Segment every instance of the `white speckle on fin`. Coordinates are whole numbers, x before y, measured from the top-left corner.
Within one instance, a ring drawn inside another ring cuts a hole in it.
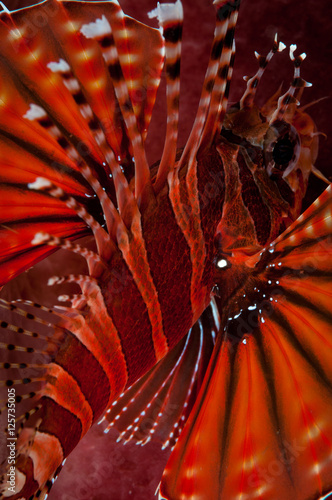
[[[37,232],[39,233],[36,233],[32,241],[31,242],[32,245],[36,245],[41,244],[48,240],[49,238],[49,236],[45,233],[41,232]]]
[[[70,67],[69,65],[64,59],[60,58],[58,62],[51,62],[47,64],[47,67],[53,72],[66,72],[70,71]]]
[[[68,80],[64,80],[64,84],[69,91],[73,93],[76,92],[78,92],[80,90],[80,86],[78,81],[76,78],[72,78]]]
[[[70,300],[70,299],[69,295],[62,295],[58,296],[58,301],[63,302],[71,301]]]
[[[49,277],[47,284],[48,286],[52,286],[58,282],[59,281],[59,277],[51,277],[50,279]]]
[[[282,52],[286,47],[286,45],[282,42],[280,40],[278,47],[278,52]]]
[[[175,19],[183,19],[183,9],[182,5],[181,0],[177,0],[174,4],[169,3],[165,4],[158,4],[157,8],[154,9],[148,13],[149,18],[157,18],[160,24],[168,21],[172,21]]]
[[[80,32],[87,38],[94,38],[103,36],[111,33],[112,32],[111,27],[108,21],[105,16],[103,14],[102,18],[98,19],[95,21],[88,24],[85,24],[81,27]]]
[[[31,189],[35,189],[37,190],[49,187],[53,186],[52,185],[52,184],[49,180],[42,177],[37,177],[35,181],[36,182],[30,183],[28,184],[28,188]]]
[[[31,121],[33,121],[33,120],[45,117],[47,115],[44,109],[38,105],[31,103],[29,109],[23,117]]]
[[[277,51],[280,52],[282,52],[286,47],[286,46],[281,40],[278,44],[278,35],[279,34],[275,33],[274,42],[279,45],[277,45],[278,47]]]

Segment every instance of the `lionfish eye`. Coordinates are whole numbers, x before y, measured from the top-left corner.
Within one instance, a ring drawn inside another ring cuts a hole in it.
[[[295,146],[294,142],[290,140],[289,135],[278,140],[273,149],[272,155],[274,161],[276,165],[280,165],[282,166],[289,163],[293,158]]]
[[[283,172],[288,168],[290,168],[297,163],[300,151],[300,142],[298,134],[294,127],[288,123],[283,121],[277,121],[269,128],[265,136],[264,143],[264,150],[265,162],[268,174],[271,176],[275,171]]]

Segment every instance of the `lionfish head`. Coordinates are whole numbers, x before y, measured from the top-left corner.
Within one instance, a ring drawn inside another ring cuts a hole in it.
[[[318,134],[314,121],[304,110],[309,106],[299,107],[303,89],[312,85],[300,77],[300,66],[307,54],[295,55],[296,45],[291,45],[289,51],[294,67],[293,81],[287,91],[282,95],[281,87],[260,107],[256,102],[256,92],[265,68],[275,53],[282,51],[286,46],[275,37],[272,48],[266,56],[255,53],[259,67],[254,76],[244,78],[247,82],[247,87],[240,101],[229,108],[225,116],[219,140],[219,151],[225,150],[231,145],[235,151],[237,178],[235,182],[231,181],[234,171],[234,162],[227,175],[227,161],[223,159],[229,186],[223,211],[223,216],[218,228],[223,242],[224,251],[231,251],[235,248],[250,254],[274,240],[301,212],[302,202],[307,189],[309,176],[311,172],[328,182],[325,178],[314,166],[318,150]]]

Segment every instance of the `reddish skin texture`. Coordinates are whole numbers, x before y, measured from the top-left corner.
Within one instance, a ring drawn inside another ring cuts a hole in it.
[[[234,102],[239,99],[245,87],[241,77],[246,74],[252,75],[257,68],[253,50],[261,51],[264,55],[269,49],[275,32],[278,31],[279,37],[288,47],[290,43],[297,43],[299,50],[307,52],[307,58],[302,67],[302,77],[314,84],[312,88],[305,90],[302,105],[330,94],[331,80],[331,59],[332,55],[331,32],[332,7],[329,1],[302,0],[301,6],[295,1],[266,2],[262,0],[243,0],[236,32],[237,50],[230,100]],[[159,443],[150,443],[142,448],[129,443],[126,447],[114,443],[117,436],[115,431],[104,437],[101,427],[95,426],[75,449],[50,493],[49,500],[153,500],[169,452],[161,452]],[[180,111],[180,146],[185,141],[195,114],[213,34],[214,16],[212,1],[183,0],[185,21],[183,37],[182,85]],[[37,266],[29,274],[25,273],[11,285],[8,291],[12,298],[24,297],[50,304],[54,303],[59,292],[58,287],[48,288],[46,298],[44,284],[49,276],[73,271],[73,265],[76,260],[71,254],[59,252]],[[332,126],[330,118],[332,111],[332,100],[328,99],[309,109],[319,130],[330,136],[326,139],[321,138],[318,158],[316,165],[327,177],[331,176],[330,161]],[[268,68],[258,93],[258,101],[261,103],[274,92],[283,80],[286,88],[292,77],[292,67],[286,50],[281,54],[277,54]],[[164,102],[161,98],[152,121],[148,151],[150,163],[159,159],[163,143],[165,123]],[[145,13],[155,7],[155,0],[142,0],[138,3],[131,0],[120,1],[124,12],[144,22],[150,23]],[[323,190],[324,184],[312,177],[309,184],[309,191],[305,201],[307,206]],[[6,0],[6,5],[10,8],[22,7],[33,2],[13,1]],[[46,277],[40,282],[41,272]]]

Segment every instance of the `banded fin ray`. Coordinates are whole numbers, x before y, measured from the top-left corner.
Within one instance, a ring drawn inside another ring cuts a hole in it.
[[[234,33],[240,2],[239,0],[228,2],[224,0],[215,0],[214,5],[216,12],[216,25],[209,63],[205,77],[197,114],[181,160],[184,164],[189,158],[194,158],[201,146],[202,149],[212,144],[214,140],[218,135],[218,131],[221,126],[226,109],[228,98],[229,85],[234,59],[235,48],[234,41]],[[211,125],[213,132],[211,134]]]
[[[157,193],[165,183],[168,173],[175,168],[177,151],[177,145],[179,114],[180,80],[181,52],[181,47],[183,20],[183,8],[181,2],[178,0],[173,4],[158,4],[158,7],[149,13],[149,17],[157,17],[161,31],[165,40],[165,60],[166,82],[167,106],[167,126],[164,147],[158,170],[154,184],[154,191]]]
[[[169,446],[173,447],[182,431],[201,387],[212,352],[219,323],[219,317],[216,305],[213,300],[202,316],[183,339],[149,372],[124,392],[118,400],[105,412],[104,421],[109,422],[105,432],[114,427],[120,432],[119,441],[127,442],[133,439],[144,446],[150,439],[161,441],[163,449]]]
[[[4,430],[8,418],[4,405],[8,398],[7,388],[15,388],[16,408],[15,434],[17,438],[16,449],[16,462],[18,498],[39,498],[48,493],[63,464],[64,460],[95,421],[100,419],[102,413],[112,402],[115,394],[120,394],[124,388],[127,376],[124,359],[115,327],[106,309],[96,280],[86,275],[71,275],[60,279],[54,278],[50,282],[73,282],[81,287],[82,294],[65,300],[74,300],[77,306],[86,306],[86,312],[64,307],[53,310],[29,301],[10,301],[0,300],[2,341],[0,345],[1,359],[5,361],[0,366],[1,375],[0,392],[2,410],[1,425]],[[90,377],[85,377],[81,367],[83,357],[89,363]],[[98,263],[98,256],[87,250],[85,257]],[[44,464],[45,449],[52,449],[51,459]],[[2,467],[2,486],[0,497],[6,484],[5,477],[7,470]],[[93,306],[87,295],[89,291],[94,293]],[[68,434],[63,422],[67,422],[73,432]],[[75,245],[70,250],[84,252]],[[95,380],[99,381],[100,385],[96,391]],[[110,334],[105,338],[105,328]]]
[[[234,264],[246,268],[249,278],[232,301],[225,315],[203,386],[192,412],[166,467],[160,487],[159,498],[166,500],[195,494],[207,499],[214,498],[232,500],[240,497],[268,499],[277,496],[286,500],[307,500],[320,497],[332,489],[331,476],[332,427],[329,417],[332,400],[332,373],[331,368],[332,340],[330,303],[331,251],[332,190],[330,185],[316,202],[267,248],[252,258],[251,262]]]
[[[3,161],[13,168],[1,170],[1,201],[3,208],[0,220],[0,235],[5,247],[16,249],[1,267],[1,285],[32,265],[52,251],[49,245],[31,246],[35,232],[41,231],[62,238],[75,238],[88,234],[91,230],[60,200],[51,199],[48,193],[26,188],[39,177],[46,178],[78,201],[96,220],[102,220],[101,200],[95,194],[94,178],[100,184],[115,207],[119,207],[125,225],[129,227],[139,206],[127,184],[133,176],[140,179],[140,191],[149,183],[149,177],[139,161],[133,163],[133,142],[138,139],[137,153],[143,158],[145,154],[143,147],[160,78],[164,51],[164,43],[159,31],[143,25],[124,15],[117,2],[97,3],[84,2],[84,10],[79,2],[58,2],[48,0],[29,8],[12,12],[2,11],[0,22],[0,34],[2,41],[1,73],[2,91],[0,98],[0,140],[3,145]],[[122,88],[127,88],[127,123],[119,106],[119,96],[116,91],[122,73]],[[31,205],[35,218],[26,229],[19,222],[18,213],[23,213]],[[112,75],[107,65],[106,48],[114,52],[114,65],[120,75]],[[129,136],[128,119],[136,128],[135,136]],[[37,18],[45,24],[42,28],[31,21]],[[105,26],[112,30],[103,36]],[[135,193],[140,205],[140,192]]]

